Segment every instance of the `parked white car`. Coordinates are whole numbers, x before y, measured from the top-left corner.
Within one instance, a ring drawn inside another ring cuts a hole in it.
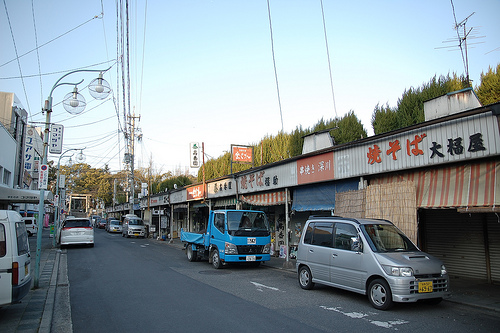
[[[94,229],[91,222],[89,218],[66,218],[61,225],[60,242],[61,247],[69,245],[88,245],[92,247],[94,246]]]
[[[26,230],[28,234],[28,236],[36,235],[38,230],[38,228],[37,219],[34,217],[22,217],[22,222],[23,220],[26,226]]]

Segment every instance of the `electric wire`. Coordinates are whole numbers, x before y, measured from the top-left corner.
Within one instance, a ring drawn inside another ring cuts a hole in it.
[[[25,82],[23,77],[21,65],[19,60],[17,47],[10,19],[9,13],[7,7],[6,1],[4,0],[3,2],[5,7],[6,15],[10,31],[13,43],[14,48],[16,55],[16,59],[13,60],[13,61],[17,59],[18,69],[19,67],[19,72],[21,76],[21,80],[25,97],[26,99],[27,107],[30,118],[32,117],[31,115],[31,111],[27,94]]]
[[[281,132],[284,133],[283,119],[281,102],[280,97],[278,79],[276,65],[274,47],[273,33],[272,26],[271,15],[270,6],[270,2],[271,1],[267,0],[268,15],[269,21],[271,43],[271,47],[272,55],[274,69],[274,73],[277,91],[277,96],[279,107],[281,122]]]
[[[335,98],[333,82],[331,64],[329,50],[328,42],[326,25],[324,12],[323,1],[324,0],[320,0],[323,23],[324,34],[326,47],[327,57],[329,70],[330,82],[332,94],[333,103],[335,115],[336,118],[337,116],[337,112]]]
[[[41,70],[40,58],[38,48],[38,44],[37,31],[35,15],[34,4],[34,0],[32,0],[31,3],[32,13],[32,17],[34,30],[35,44],[36,48],[36,52],[38,67],[38,73],[41,74]],[[40,74],[39,80],[40,82],[40,105],[43,105],[43,84],[42,79]],[[30,115],[30,119],[33,120],[31,113]]]
[[[2,67],[14,61],[19,61],[19,58],[23,57],[35,51],[35,50],[45,46],[62,37],[86,24],[94,19],[99,18],[101,18],[97,15],[83,23],[74,28],[70,30],[39,46],[35,49],[33,49],[19,56],[18,56],[16,51],[16,58],[9,61],[5,63],[0,65],[0,67]],[[5,4],[5,0],[4,0],[4,4]]]

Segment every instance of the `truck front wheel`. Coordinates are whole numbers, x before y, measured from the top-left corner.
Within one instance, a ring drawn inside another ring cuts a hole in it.
[[[219,252],[220,251],[216,248],[217,249],[212,250],[211,258],[212,260],[212,264],[215,269],[219,269],[222,267],[222,263],[220,259]]]
[[[190,244],[188,244],[186,249],[187,257],[190,262],[193,262],[197,260],[197,251],[193,251],[192,245]]]

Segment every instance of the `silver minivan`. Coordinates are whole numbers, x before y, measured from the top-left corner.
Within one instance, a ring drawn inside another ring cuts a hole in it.
[[[126,214],[123,220],[122,227],[122,236],[125,237],[135,236],[144,238],[146,234],[146,231],[144,223],[141,218],[133,214]]]
[[[312,217],[307,221],[298,246],[296,267],[300,286],[304,289],[312,289],[315,282],[367,295],[372,306],[380,310],[388,309],[396,302],[415,302],[421,300],[437,304],[444,298],[449,297],[449,278],[444,265],[439,259],[421,251],[393,224],[387,220],[369,219],[352,219],[333,216],[329,217]]]
[[[14,211],[6,210],[0,210],[0,307],[8,304],[15,303],[19,301],[28,294],[31,286],[31,263],[29,243],[25,223],[23,222],[20,214]]]

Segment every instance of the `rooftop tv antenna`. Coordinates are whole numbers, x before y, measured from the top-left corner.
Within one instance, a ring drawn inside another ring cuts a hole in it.
[[[443,42],[443,43],[454,42],[454,43],[458,42],[458,45],[439,47],[440,48],[449,48],[458,46],[461,52],[462,59],[464,66],[465,74],[467,82],[470,86],[470,80],[468,64],[468,47],[471,45],[480,43],[481,42],[473,43],[468,43],[468,39],[482,38],[486,36],[476,36],[475,34],[474,27],[470,28],[466,27],[467,22],[470,17],[476,13],[474,12],[468,16],[460,22],[457,21],[453,0],[450,0],[452,8],[454,20],[454,30],[456,30],[457,36],[456,38],[453,38]]]

